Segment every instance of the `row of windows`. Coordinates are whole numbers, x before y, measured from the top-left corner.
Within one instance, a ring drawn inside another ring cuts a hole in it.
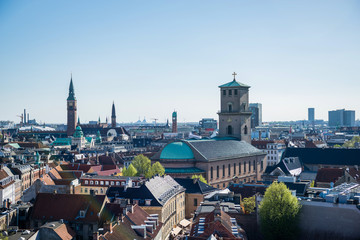
[[[228,95],[231,96],[233,92],[235,94],[233,95],[238,95],[238,89],[233,89],[235,90],[230,89],[228,90],[223,90],[223,95],[226,96],[227,95],[227,91],[228,91]]]
[[[243,167],[243,171],[245,174],[247,169],[246,167],[246,163],[245,163],[242,165],[240,162],[238,165],[238,172],[240,175],[242,171],[242,167]],[[220,176],[219,170],[220,168],[218,165],[216,168],[216,177],[219,178]],[[231,176],[231,164],[228,164],[228,176]],[[211,167],[210,172],[210,178],[213,179],[213,174],[214,170],[213,167]],[[236,163],[234,163],[233,166],[233,175],[236,175]],[[222,177],[225,177],[225,165],[223,165],[222,168]],[[249,161],[248,164],[248,172],[251,172],[251,161]],[[256,163],[254,159],[252,166],[253,166],[253,171],[255,171]],[[263,161],[261,161],[260,165],[260,169],[263,170]]]
[[[90,193],[91,190],[93,190],[95,194],[99,194],[99,193],[98,189],[93,189],[91,188],[87,189],[89,188],[84,188],[84,192],[85,194]],[[105,192],[103,188],[100,188],[100,194],[104,194]],[[83,188],[81,188],[80,192],[83,193]]]
[[[86,185],[90,183],[90,185],[102,185],[113,186],[117,185],[115,186],[121,186],[119,185],[123,186],[125,185],[125,181],[120,181],[122,182],[118,181],[97,181],[89,180],[91,181],[86,180],[84,181],[85,185]],[[133,182],[133,186],[136,186],[136,184],[137,183]]]
[[[250,182],[248,183],[255,181],[255,179],[252,180],[251,178],[246,178],[248,179],[245,178],[241,180],[245,183],[248,182]],[[218,185],[213,185],[213,187],[215,187],[220,188],[220,184],[216,184]],[[221,185],[225,188],[226,187],[226,183],[224,183]],[[195,205],[195,202],[194,203]]]
[[[269,157],[271,156],[266,157],[269,159],[267,160],[277,160],[277,158],[275,157],[271,157],[273,156]]]

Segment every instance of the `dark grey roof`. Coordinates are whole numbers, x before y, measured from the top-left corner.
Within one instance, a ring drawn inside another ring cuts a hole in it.
[[[267,155],[264,151],[260,150],[248,143],[244,141],[230,140],[191,140],[189,141],[185,141],[189,146],[200,154],[205,160],[210,161],[231,159],[248,156],[259,155]]]
[[[133,200],[136,199],[151,199],[155,200],[150,202],[152,206],[158,206],[163,205],[171,198],[175,195],[186,190],[180,185],[171,177],[167,175],[168,176],[161,177],[157,176],[151,179],[144,184],[139,187],[141,188],[135,187],[130,187],[125,190],[124,188],[120,187],[112,187],[108,189],[107,196],[111,198],[112,197],[120,197]]]
[[[271,166],[267,166],[264,173],[269,174],[272,172],[277,168],[279,168],[287,175],[291,175],[290,171],[293,170],[300,168],[302,168],[302,165],[298,157],[291,157],[282,159],[281,160],[278,164]]]
[[[196,179],[196,180],[188,178],[175,178],[175,181],[187,190],[184,191],[187,193],[193,193],[204,194],[213,191],[218,190],[218,189],[211,186]]]
[[[332,148],[287,148],[283,154],[281,158],[294,157],[298,157],[303,164],[319,164],[340,165],[360,165],[360,149],[354,149]]]
[[[296,190],[296,195],[304,196],[305,193],[307,188],[309,187],[309,182],[284,182],[285,185],[291,190]]]

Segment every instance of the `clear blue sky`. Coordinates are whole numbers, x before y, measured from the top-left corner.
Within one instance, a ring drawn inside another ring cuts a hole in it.
[[[216,113],[219,108],[219,85],[232,80],[232,71],[238,72],[237,80],[251,86],[250,101],[263,103],[263,121],[307,119],[307,107],[316,107],[316,118],[327,119],[327,110],[345,108],[360,111],[359,91],[360,87],[360,1],[234,1],[78,1],[27,1],[1,0],[0,5],[0,120],[20,121],[17,117],[26,107],[31,117],[46,123],[66,123],[66,101],[71,71],[73,75],[75,91],[78,102],[78,113],[83,122],[111,116],[111,101],[115,100],[118,122],[136,121],[139,117],[158,118],[160,122],[171,117],[172,110],[176,109],[180,121],[197,121],[204,117],[217,117]]]

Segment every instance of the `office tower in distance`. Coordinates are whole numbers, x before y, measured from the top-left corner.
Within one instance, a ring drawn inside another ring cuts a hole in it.
[[[251,128],[255,128],[255,127],[263,125],[262,124],[262,104],[260,103],[250,103],[249,105],[249,109],[252,113],[251,118]]]

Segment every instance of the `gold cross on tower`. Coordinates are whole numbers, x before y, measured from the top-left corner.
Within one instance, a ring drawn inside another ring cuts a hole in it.
[[[236,74],[237,75],[235,71],[232,75],[234,76],[234,81],[235,79]]]

